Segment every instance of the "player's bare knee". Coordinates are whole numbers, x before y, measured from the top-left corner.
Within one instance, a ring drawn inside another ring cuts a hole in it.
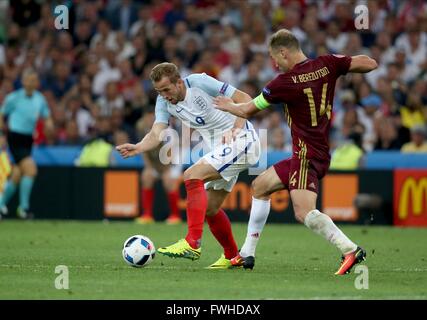
[[[201,175],[198,173],[197,166],[192,166],[184,171],[183,177],[184,181],[192,179],[202,179]]]
[[[12,171],[11,178],[12,181],[16,184],[18,184],[21,178],[22,174],[21,173],[21,169],[20,171],[19,167],[14,167]]]
[[[191,179],[192,175],[191,168],[189,168],[185,170],[183,174],[183,177],[184,181],[187,180]]]
[[[152,187],[150,186],[154,184],[154,180],[155,180],[153,175],[147,171],[144,171],[142,175],[141,174],[141,179],[143,186],[148,187]]]
[[[178,190],[177,185],[175,181],[171,179],[166,179],[168,180],[163,180],[163,184],[164,188],[167,192],[172,192]]]
[[[252,181],[251,186],[253,192],[253,196],[256,197],[260,195],[261,189],[259,187],[260,185],[259,180],[257,177],[256,179]]]
[[[251,184],[253,197],[257,199],[263,200],[267,200],[270,198],[270,194],[267,192],[266,191],[267,188],[265,187],[263,179],[258,177],[254,180],[253,180]]]
[[[30,177],[34,177],[36,176],[38,172],[37,168],[35,164],[31,164],[33,165],[30,165],[26,173],[25,174],[25,175]]]
[[[26,169],[22,170],[22,175],[30,177],[35,177],[37,174],[37,169],[35,168],[28,167],[30,168],[24,168]]]
[[[22,175],[31,177],[35,177],[37,174],[37,167],[35,163],[30,157],[26,158],[20,162],[19,167],[21,174]]]

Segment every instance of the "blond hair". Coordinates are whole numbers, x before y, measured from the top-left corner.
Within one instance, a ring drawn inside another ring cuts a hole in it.
[[[269,45],[271,49],[275,50],[281,47],[284,47],[291,50],[300,50],[300,45],[298,40],[292,32],[286,29],[280,29],[270,37],[269,41]]]
[[[180,75],[178,68],[175,64],[167,62],[157,64],[152,70],[150,74],[150,78],[153,82],[157,82],[159,81],[164,77],[168,77],[171,83],[176,83],[181,76]]]

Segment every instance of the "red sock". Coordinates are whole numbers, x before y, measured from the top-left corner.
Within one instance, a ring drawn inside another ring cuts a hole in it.
[[[233,236],[232,231],[231,224],[229,219],[224,210],[220,209],[216,215],[212,216],[207,216],[206,219],[212,233],[224,249],[224,254],[226,259],[230,259],[234,257],[238,254],[238,248]]]
[[[153,209],[152,211],[153,205],[154,193],[154,189],[144,189],[143,187],[141,194],[141,201],[142,201],[141,205],[142,209],[142,216],[145,217],[149,218],[153,218]]]
[[[180,218],[180,213],[178,207],[179,194],[178,191],[173,191],[168,193],[168,201],[170,210],[170,214],[169,217],[178,218]]]
[[[204,184],[203,180],[197,179],[191,179],[185,181],[185,186],[187,193],[187,216],[188,232],[186,238],[185,238],[192,248],[196,249],[200,247],[203,230],[203,228],[207,207],[207,196],[206,192],[204,188]]]

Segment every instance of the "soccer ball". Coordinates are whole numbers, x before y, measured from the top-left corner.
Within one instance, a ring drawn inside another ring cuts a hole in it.
[[[124,259],[126,263],[133,267],[141,268],[151,263],[155,256],[155,247],[152,241],[148,237],[141,235],[134,235],[127,239],[124,243],[122,254]]]

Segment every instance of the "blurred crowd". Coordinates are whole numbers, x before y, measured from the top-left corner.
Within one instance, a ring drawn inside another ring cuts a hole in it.
[[[365,153],[374,150],[427,151],[426,139],[427,97],[427,2],[420,0],[337,1],[293,0],[79,0],[46,1],[42,0],[2,0],[0,4],[0,104],[5,95],[21,86],[20,74],[26,67],[36,68],[40,77],[40,89],[47,99],[55,125],[53,129],[43,128],[41,123],[37,130],[36,143],[40,145],[80,145],[95,137],[102,137],[112,144],[139,141],[151,126],[156,96],[149,79],[149,72],[155,64],[165,61],[173,62],[179,66],[183,76],[193,73],[203,72],[233,85],[255,97],[266,83],[278,73],[268,54],[268,36],[279,28],[287,28],[296,34],[306,55],[312,57],[328,53],[339,53],[349,55],[368,54],[379,63],[379,68],[368,74],[350,74],[337,81],[331,132],[331,146],[333,151],[350,144]],[[268,150],[291,151],[290,131],[283,117],[282,106],[274,106],[273,110],[262,111],[253,120],[257,127],[268,129]],[[356,30],[354,26],[354,7],[363,3],[369,8],[369,30]],[[60,3],[69,7],[69,30],[56,30],[54,9]]]

